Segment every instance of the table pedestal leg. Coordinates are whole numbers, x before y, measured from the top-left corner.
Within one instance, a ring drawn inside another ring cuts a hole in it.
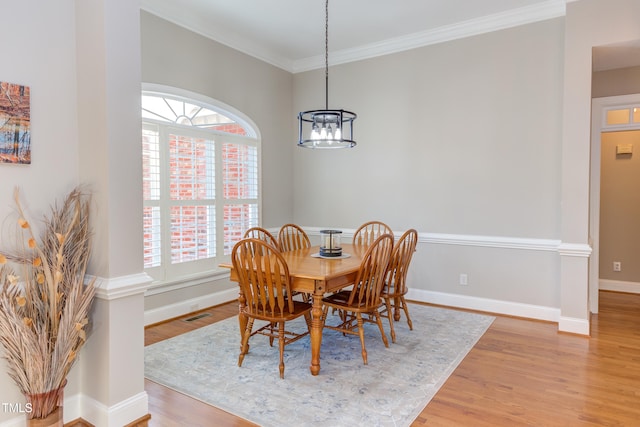
[[[313,294],[313,307],[311,312],[312,322],[310,333],[311,337],[311,361],[310,370],[312,375],[318,375],[320,371],[320,352],[323,328],[322,313],[322,302],[323,294]]]

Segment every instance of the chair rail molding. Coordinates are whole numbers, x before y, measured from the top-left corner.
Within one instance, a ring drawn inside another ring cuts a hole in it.
[[[561,256],[580,257],[584,257],[589,258],[592,252],[592,248],[589,244],[571,243],[561,243],[558,247],[558,251]]]
[[[565,243],[558,239],[531,238],[500,236],[476,235],[419,232],[418,242],[423,243],[480,247],[524,250],[558,252],[560,255],[571,256],[583,256],[588,257],[591,253],[591,248],[588,244]],[[328,227],[302,227],[311,236],[320,236],[320,230]],[[355,233],[355,229],[347,229],[336,227],[343,231],[343,236],[350,238]],[[394,236],[398,237],[405,231],[394,231]],[[272,233],[274,229],[269,229]]]
[[[112,300],[126,297],[146,292],[152,282],[152,278],[144,272],[140,273],[112,278],[107,278],[96,276],[89,276],[84,280],[95,280],[96,290],[96,298],[107,300]]]

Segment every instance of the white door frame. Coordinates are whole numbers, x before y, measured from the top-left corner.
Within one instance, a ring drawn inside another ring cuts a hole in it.
[[[590,194],[589,236],[592,249],[589,266],[589,308],[591,313],[598,313],[599,303],[598,295],[599,287],[599,234],[600,212],[600,186],[601,164],[601,134],[605,125],[605,109],[612,107],[640,104],[640,94],[627,95],[597,98],[592,98],[592,111],[591,120],[592,124],[591,139]],[[604,131],[627,130],[640,130],[640,124],[636,124],[617,129],[612,128]]]

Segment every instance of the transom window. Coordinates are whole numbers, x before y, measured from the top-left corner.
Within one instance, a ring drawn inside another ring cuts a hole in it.
[[[144,268],[155,280],[169,281],[196,275],[215,269],[221,257],[229,255],[233,246],[248,228],[258,225],[260,216],[259,147],[256,131],[238,115],[201,101],[169,94],[142,91],[142,129],[144,224]]]
[[[603,112],[603,131],[612,130],[619,130],[627,128],[637,128],[640,124],[640,105],[626,105],[628,106],[606,108]]]

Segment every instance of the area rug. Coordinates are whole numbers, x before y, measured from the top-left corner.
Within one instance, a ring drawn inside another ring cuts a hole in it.
[[[270,348],[267,337],[256,335],[250,341],[250,351],[245,357],[242,367],[237,366],[240,339],[237,316],[149,346],[145,348],[145,375],[148,379],[266,427],[299,426],[409,426],[495,319],[489,316],[422,305],[408,304],[414,328],[410,331],[404,318],[395,324],[397,343],[391,343],[387,322],[385,328],[391,347],[385,348],[376,324],[365,324],[365,341],[368,354],[368,365],[363,365],[359,337],[324,329],[321,351],[321,371],[317,377],[309,373],[310,343],[308,336],[287,346],[285,350],[285,379],[279,378],[277,342]],[[297,331],[305,329],[304,320],[287,323],[287,329]],[[334,323],[338,319],[329,317],[326,321]]]

